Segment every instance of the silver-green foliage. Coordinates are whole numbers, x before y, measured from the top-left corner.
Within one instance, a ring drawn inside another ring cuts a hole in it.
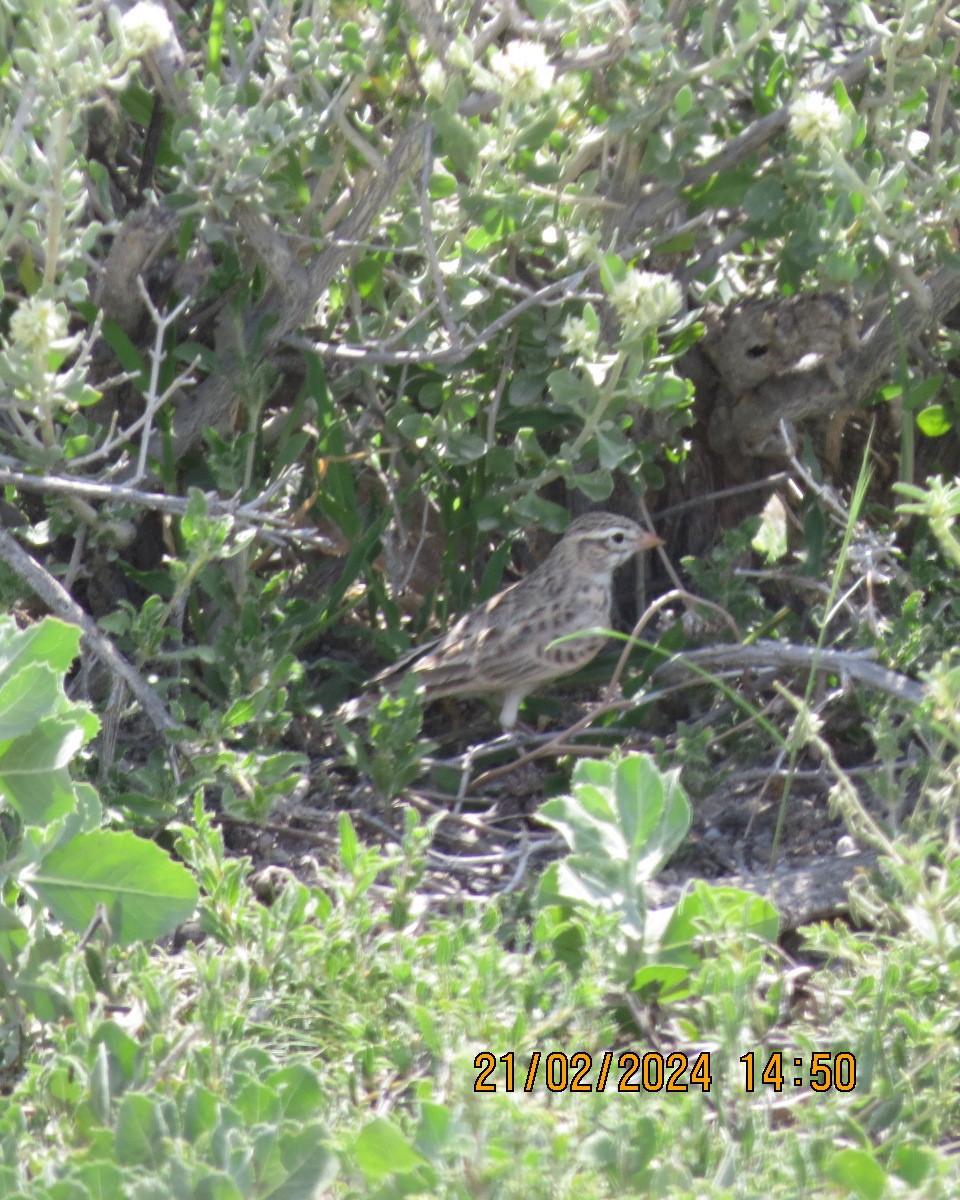
[[[199,891],[192,874],[154,843],[128,832],[101,828],[103,814],[95,788],[72,777],[71,767],[77,755],[97,732],[100,723],[87,706],[70,701],[64,690],[63,677],[78,652],[80,631],[51,617],[21,631],[10,617],[0,620],[0,886],[4,898],[0,906],[0,990],[8,1000],[32,996],[33,972],[39,964],[33,953],[38,940],[55,935],[58,925],[76,934],[97,926],[106,940],[121,944],[158,938],[189,917],[196,903]]]

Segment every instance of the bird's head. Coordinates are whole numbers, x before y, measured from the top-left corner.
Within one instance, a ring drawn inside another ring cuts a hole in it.
[[[592,575],[609,574],[640,551],[650,549],[662,543],[661,539],[628,518],[609,513],[595,513],[578,518],[570,526],[553,553],[568,561],[571,568]]]

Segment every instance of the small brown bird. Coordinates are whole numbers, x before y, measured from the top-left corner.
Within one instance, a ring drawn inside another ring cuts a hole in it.
[[[452,696],[503,694],[500,723],[507,730],[516,724],[519,706],[526,696],[542,684],[581,668],[594,658],[606,641],[611,613],[613,572],[637,553],[659,545],[662,540],[626,517],[608,513],[596,513],[577,518],[543,563],[531,573],[463,616],[446,634],[414,653],[422,654],[406,668],[423,682],[427,701]],[[397,666],[377,677],[375,682],[396,674]]]

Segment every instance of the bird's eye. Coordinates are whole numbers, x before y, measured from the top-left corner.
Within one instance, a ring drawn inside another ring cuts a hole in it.
[[[617,546],[622,546],[626,539],[624,532],[616,532],[611,535],[611,542]]]

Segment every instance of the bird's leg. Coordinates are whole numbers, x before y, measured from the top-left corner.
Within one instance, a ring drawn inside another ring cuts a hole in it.
[[[516,727],[518,718],[519,706],[525,698],[527,693],[527,688],[515,688],[505,693],[502,707],[499,716],[500,723],[505,732],[511,733]]]

